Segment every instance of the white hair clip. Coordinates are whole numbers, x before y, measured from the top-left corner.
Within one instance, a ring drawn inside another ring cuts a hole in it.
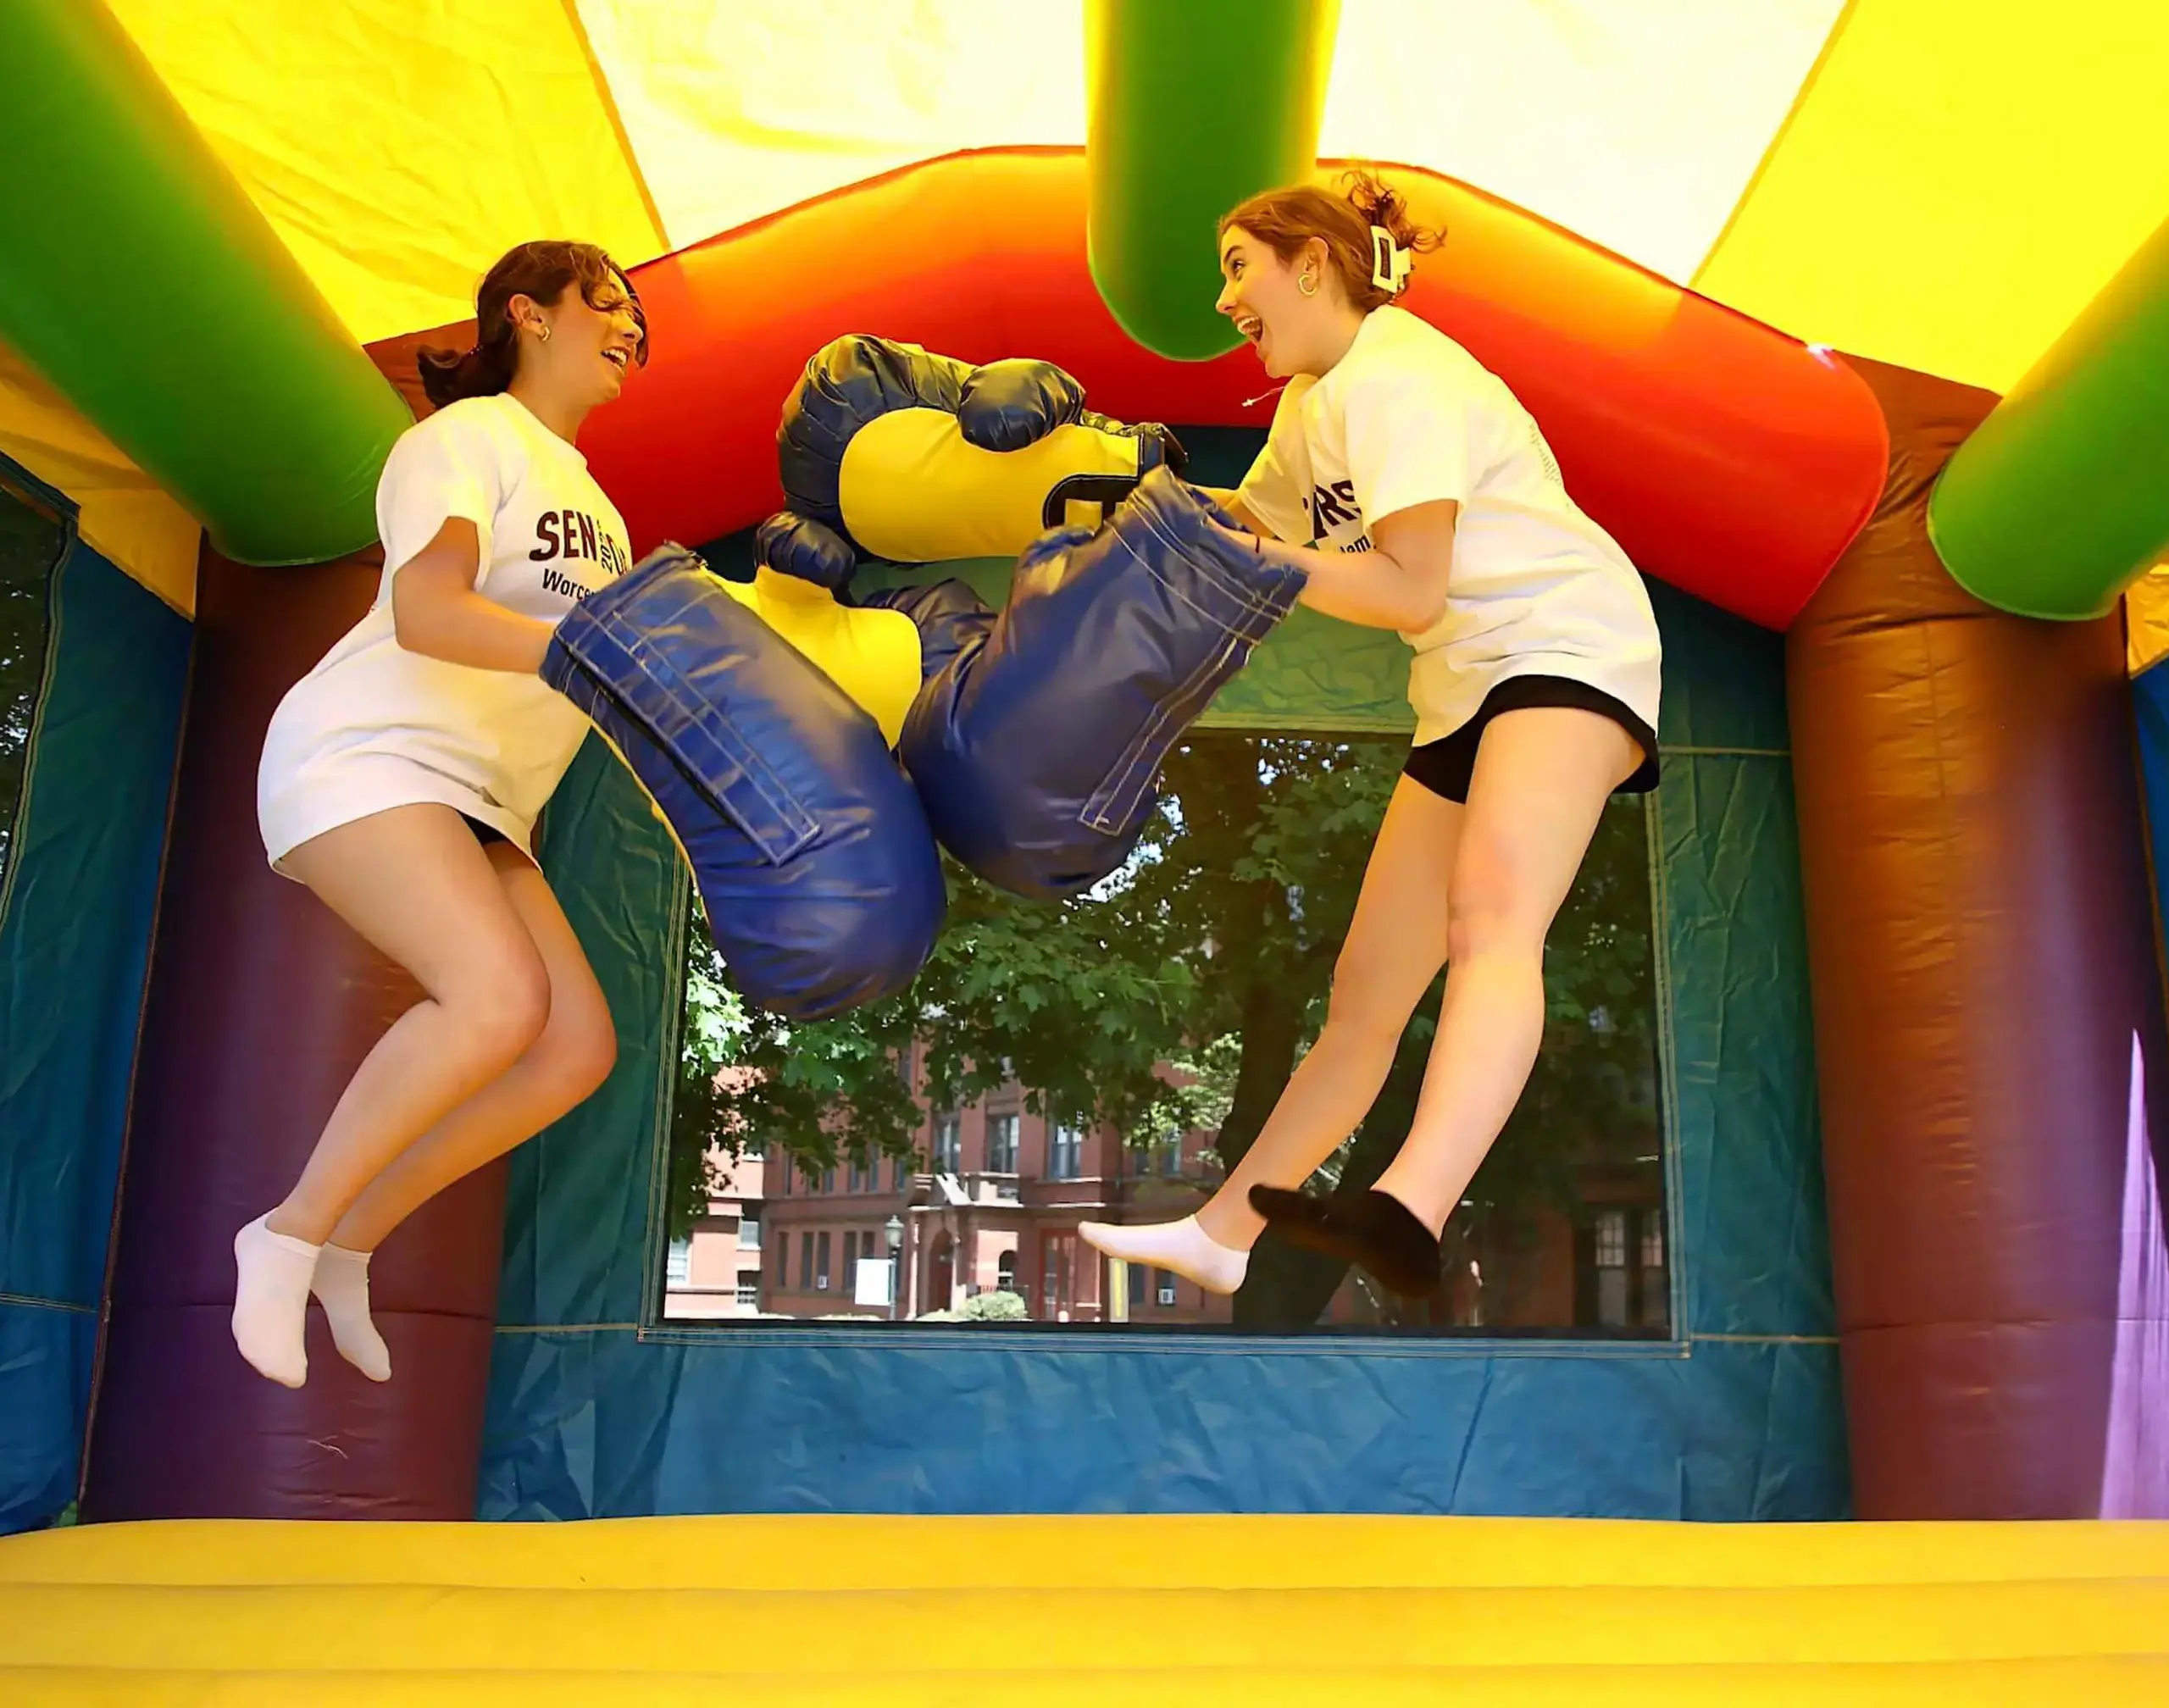
[[[1375,223],[1370,228],[1373,252],[1373,285],[1396,297],[1405,288],[1413,265],[1412,253],[1400,247],[1390,230]]]

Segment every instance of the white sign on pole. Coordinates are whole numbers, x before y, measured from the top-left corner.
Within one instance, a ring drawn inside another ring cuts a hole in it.
[[[856,1264],[853,1303],[857,1306],[888,1308],[894,1304],[894,1287],[895,1260],[887,1258],[860,1258]]]

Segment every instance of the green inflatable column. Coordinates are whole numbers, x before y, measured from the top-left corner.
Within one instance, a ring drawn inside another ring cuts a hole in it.
[[[0,336],[205,525],[221,553],[251,565],[318,562],[361,548],[374,540],[374,490],[387,451],[413,418],[217,158],[135,44],[99,0],[0,0],[0,158],[11,164],[0,175]]]
[[[1088,0],[1088,257],[1096,286],[1120,326],[1142,346],[1171,359],[1207,360],[1240,342],[1230,324],[1212,310],[1219,286],[1214,240],[1218,218],[1246,197],[1312,175],[1340,9],[1335,0]]]
[[[2016,614],[2055,619],[2089,619],[2106,614],[2124,587],[2169,549],[2169,224],[2162,225],[1958,449],[1936,485],[1928,510],[1928,533],[1944,565],[1962,587],[1988,604]]]

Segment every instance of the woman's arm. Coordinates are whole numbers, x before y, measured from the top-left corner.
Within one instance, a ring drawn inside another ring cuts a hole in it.
[[[554,628],[549,624],[501,606],[474,591],[480,565],[480,535],[474,523],[456,516],[446,521],[427,546],[400,567],[394,576],[392,602],[397,640],[408,651],[471,668],[532,674],[540,670]]]
[[[1449,499],[1417,503],[1380,518],[1369,528],[1373,549],[1357,552],[1326,552],[1270,539],[1262,541],[1263,553],[1306,573],[1307,580],[1298,602],[1324,613],[1359,625],[1415,634],[1428,629],[1445,614],[1458,504]]]
[[[1201,486],[1196,489],[1218,504],[1245,531],[1268,540],[1277,539],[1275,533],[1243,504],[1237,491]]]

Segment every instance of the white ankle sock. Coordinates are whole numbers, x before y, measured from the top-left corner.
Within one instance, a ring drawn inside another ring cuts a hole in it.
[[[237,1347],[248,1362],[264,1376],[291,1388],[301,1388],[306,1378],[305,1321],[310,1285],[320,1248],[315,1245],[270,1231],[261,1217],[239,1231],[234,1241],[237,1276],[231,1328]]]
[[[1093,1222],[1082,1222],[1078,1231],[1086,1242],[1107,1255],[1129,1262],[1171,1270],[1215,1294],[1232,1294],[1241,1286],[1246,1273],[1249,1252],[1222,1245],[1205,1233],[1195,1214],[1171,1223],[1142,1225],[1115,1225]]]
[[[338,1352],[373,1382],[386,1382],[391,1374],[389,1351],[369,1315],[368,1269],[371,1253],[353,1250],[327,1241],[316,1261],[312,1290],[325,1311]]]

